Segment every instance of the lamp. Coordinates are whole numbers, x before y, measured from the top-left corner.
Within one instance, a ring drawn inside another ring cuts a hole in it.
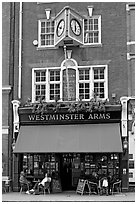
[[[67,50],[66,53],[67,51],[67,55],[68,59],[70,59],[72,54],[72,50]]]
[[[125,139],[123,142],[123,149],[126,150],[127,150],[128,146],[128,142],[126,138]]]
[[[51,19],[50,18],[51,9],[48,8],[46,9],[45,10],[47,20]]]
[[[90,17],[92,17],[93,11],[93,6],[92,5],[87,7],[88,11],[89,18]]]

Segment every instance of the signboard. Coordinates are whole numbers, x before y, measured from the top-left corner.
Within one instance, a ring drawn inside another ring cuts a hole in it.
[[[81,193],[79,194],[83,195],[85,187],[86,183],[87,185],[87,180],[81,179],[80,178],[77,186],[76,193]]]
[[[62,192],[62,190],[61,183],[59,179],[52,179],[52,192],[54,193],[58,192]]]
[[[71,113],[50,113],[38,114],[32,113],[20,114],[20,124],[23,125],[29,124],[32,125],[37,124],[35,125],[42,124],[77,124],[84,123],[86,124],[91,123],[89,124],[96,123],[103,123],[116,122],[120,122],[121,114],[121,112],[119,111],[117,112],[113,111],[111,112],[95,112],[89,113],[91,112]]]

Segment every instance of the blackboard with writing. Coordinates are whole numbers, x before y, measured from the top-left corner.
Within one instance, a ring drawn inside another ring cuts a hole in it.
[[[76,191],[76,193],[81,193],[79,194],[83,195],[85,186],[87,182],[86,180],[80,179],[79,179]]]
[[[52,179],[52,190],[53,194],[55,192],[62,192],[62,190],[61,183],[59,179]]]

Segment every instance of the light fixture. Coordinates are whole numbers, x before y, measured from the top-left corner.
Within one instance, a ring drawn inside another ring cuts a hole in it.
[[[126,150],[127,150],[128,146],[128,142],[126,138],[125,139],[123,142],[123,149]]]
[[[88,11],[89,18],[90,17],[92,17],[93,13],[93,6],[92,5],[87,7]]]
[[[70,59],[72,54],[72,50],[67,50],[67,55],[68,59]]]
[[[46,9],[45,10],[47,20],[51,19],[50,18],[51,9],[48,8]]]

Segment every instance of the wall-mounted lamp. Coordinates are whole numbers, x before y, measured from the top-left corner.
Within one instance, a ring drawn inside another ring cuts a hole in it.
[[[92,17],[93,13],[93,6],[92,5],[87,7],[88,11],[89,18],[90,17]]]
[[[45,12],[47,20],[49,20],[50,19],[51,9],[47,8],[46,10],[45,8]]]
[[[123,149],[126,150],[128,149],[128,142],[126,138],[125,139],[123,142]]]
[[[72,51],[73,50],[67,50],[67,55],[68,59],[71,59]]]

